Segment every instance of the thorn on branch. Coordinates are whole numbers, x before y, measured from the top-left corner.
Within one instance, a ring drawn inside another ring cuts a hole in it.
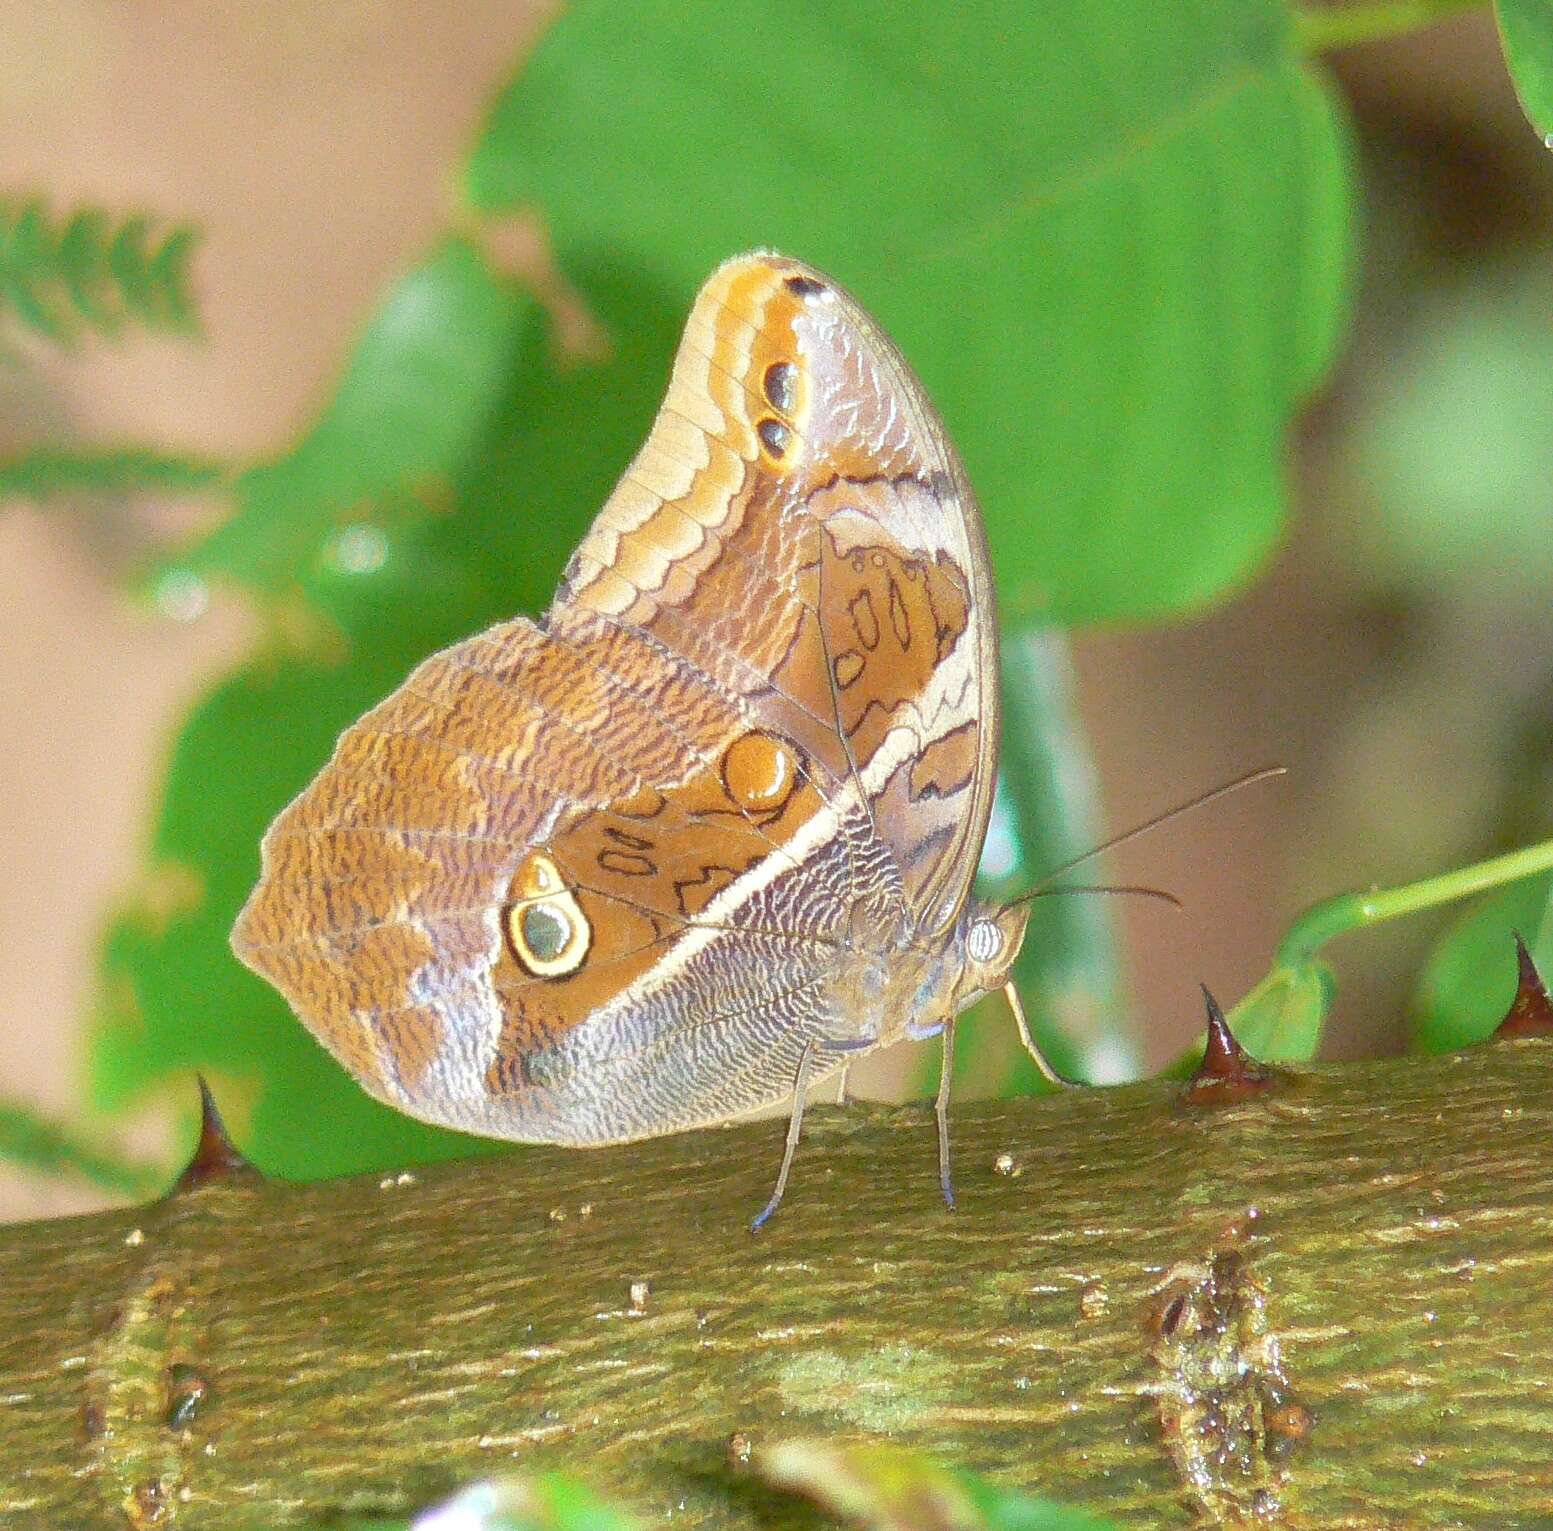
[[[168,1195],[179,1195],[212,1183],[240,1179],[262,1179],[259,1172],[233,1144],[221,1118],[212,1094],[203,1075],[197,1075],[201,1099],[201,1125],[199,1138],[192,1157]]]
[[[1517,931],[1514,935],[1518,958],[1518,982],[1516,994],[1504,1018],[1494,1033],[1494,1040],[1507,1040],[1553,1034],[1553,1002],[1528,948]]]
[[[1254,1059],[1235,1039],[1213,994],[1203,985],[1207,1017],[1207,1040],[1203,1059],[1186,1088],[1185,1100],[1190,1105],[1219,1105],[1236,1103],[1276,1088],[1281,1077],[1278,1072]]]

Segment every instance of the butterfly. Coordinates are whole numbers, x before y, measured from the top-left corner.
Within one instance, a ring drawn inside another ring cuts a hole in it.
[[[1007,987],[1024,1043],[1040,1062],[1007,977],[1026,932],[1029,904],[990,905],[972,890],[991,809],[998,756],[998,633],[991,571],[978,506],[942,423],[901,355],[852,298],[811,267],[761,252],[724,263],[696,297],[651,434],[570,559],[551,607],[536,621],[518,617],[432,656],[340,738],[332,759],[264,836],[261,877],[232,933],[236,955],[275,985],[325,1047],[379,1100],[429,1122],[514,1141],[600,1146],[690,1129],[791,1100],[786,1153],[759,1227],[782,1199],[809,1086],[898,1038],[944,1037],[937,1107],[941,1184],[952,1207],[946,1115],[956,1015],[983,993]]]

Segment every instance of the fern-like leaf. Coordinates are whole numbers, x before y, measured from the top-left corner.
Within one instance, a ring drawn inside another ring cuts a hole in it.
[[[227,477],[224,466],[206,459],[138,447],[73,449],[35,446],[10,457],[0,457],[0,504],[10,499],[42,501],[61,495],[95,495],[118,496],[139,493],[188,494],[211,488]]]
[[[71,1127],[42,1117],[24,1104],[0,1098],[0,1162],[54,1179],[75,1175],[109,1192],[143,1196],[164,1180],[164,1173],[157,1167],[134,1162],[94,1142]]]
[[[198,328],[189,286],[188,261],[199,235],[186,223],[166,227],[139,213],[117,220],[99,208],[83,208],[63,218],[54,218],[41,198],[23,202],[0,201],[0,314],[8,311],[22,326],[64,345],[86,331],[114,339],[130,326],[188,335]]]

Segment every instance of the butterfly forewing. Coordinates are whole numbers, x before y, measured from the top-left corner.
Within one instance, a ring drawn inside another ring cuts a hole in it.
[[[954,453],[905,363],[854,303],[812,270],[760,254],[721,267],[697,298],[653,432],[579,547],[543,620],[510,622],[434,656],[342,738],[331,762],[266,835],[263,875],[233,934],[238,955],[278,985],[309,1026],[373,1093],[425,1119],[524,1140],[604,1143],[721,1119],[786,1096],[806,1044],[817,1050],[819,1072],[906,1024],[850,1013],[837,978],[860,953],[938,939],[969,893],[990,806],[997,729],[995,622],[979,519]]]

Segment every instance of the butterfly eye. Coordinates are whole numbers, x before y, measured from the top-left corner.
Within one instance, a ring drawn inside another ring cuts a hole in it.
[[[966,945],[967,954],[973,961],[984,964],[994,960],[999,954],[1003,945],[1002,933],[993,921],[982,919],[972,923],[967,936]]]

